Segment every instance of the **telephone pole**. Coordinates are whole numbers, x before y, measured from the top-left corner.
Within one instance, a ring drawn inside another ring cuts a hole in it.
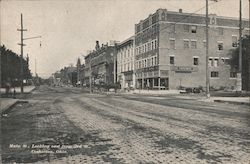
[[[237,76],[237,91],[240,92],[242,91],[242,0],[239,0],[239,68]]]
[[[208,64],[209,56],[209,41],[208,34],[209,36],[208,29],[208,0],[206,0],[206,97],[208,98],[210,97],[210,93],[209,88],[210,90],[209,86],[210,88],[210,77]]]
[[[25,46],[25,44],[23,42],[24,38],[23,40],[23,31],[27,31],[27,29],[23,29],[23,18],[21,13],[21,29],[16,29],[21,32],[21,43],[17,44],[21,46],[21,57],[20,61],[21,69],[20,67],[21,82],[21,93],[23,93],[23,77],[24,79],[23,74],[23,46]]]

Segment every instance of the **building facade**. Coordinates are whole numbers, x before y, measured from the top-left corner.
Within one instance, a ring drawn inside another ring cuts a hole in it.
[[[165,9],[159,9],[153,14],[149,15],[149,17],[141,21],[135,25],[135,67],[137,88],[147,89],[177,89],[181,86],[186,87],[206,87],[206,40],[205,31],[206,27],[205,22],[205,15],[183,13],[181,9],[177,12],[168,11]],[[220,17],[214,14],[209,14],[209,62],[210,88],[221,88],[225,87],[234,89],[236,85],[236,75],[237,71],[229,65],[230,51],[238,46],[239,32],[239,21],[235,18]],[[249,26],[248,21],[244,20],[242,22],[244,29],[243,34],[247,34],[249,30]]]
[[[106,44],[106,45],[99,46],[99,42],[97,40],[95,50],[89,53],[85,58],[85,69],[84,67],[85,77],[84,75],[86,85],[92,84],[93,85],[109,85],[114,84],[115,80],[115,64],[114,66],[116,55],[116,51],[115,44],[111,45]]]
[[[119,82],[121,86],[121,89],[131,89],[135,88],[135,80],[134,61],[134,37],[135,36],[131,37],[117,45],[117,82]]]

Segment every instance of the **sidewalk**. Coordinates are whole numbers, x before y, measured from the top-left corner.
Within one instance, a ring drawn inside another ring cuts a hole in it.
[[[3,111],[4,111],[8,109],[13,106],[20,101],[20,99],[6,98],[0,98],[0,112],[2,115]],[[24,89],[24,93],[28,93],[32,92],[35,88],[35,86],[25,86]],[[21,91],[20,86],[19,88],[15,88],[16,92],[16,93],[20,93]],[[1,88],[1,94],[4,93],[5,93],[5,89],[3,88]],[[12,87],[11,92],[12,94],[14,90],[14,89]]]
[[[34,88],[35,90],[35,86],[24,86],[23,90],[24,88],[24,93],[30,93]],[[21,93],[21,88],[20,87],[16,87],[16,89],[15,87],[16,93]],[[0,91],[1,94],[4,94],[5,92],[5,88],[1,88]],[[10,91],[12,94],[14,92],[14,88],[11,88]]]
[[[227,103],[241,105],[250,105],[250,97],[215,97],[217,96],[208,98],[204,97],[206,96],[193,95],[178,95],[173,97],[187,99],[191,99],[199,101],[208,102],[216,102]]]
[[[128,92],[120,92],[123,94],[135,94],[150,95],[166,95],[173,94],[177,95],[175,94],[180,94],[180,90],[140,90],[136,89],[138,90],[132,90]]]
[[[206,98],[204,94],[180,94],[180,90],[135,90],[133,91],[120,93],[123,94],[134,94],[147,95],[162,96],[166,95],[171,95],[177,98],[187,99],[191,99],[199,101],[208,102],[217,102],[234,104],[241,105],[250,105],[250,97],[236,97],[231,95],[227,96],[213,96],[209,98]]]

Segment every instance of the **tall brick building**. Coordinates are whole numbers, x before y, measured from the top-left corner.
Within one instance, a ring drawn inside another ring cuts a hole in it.
[[[97,84],[95,85],[104,84],[110,85],[108,84],[114,84],[115,80],[115,76],[114,67],[115,67],[114,63],[116,56],[116,49],[114,44],[112,45],[104,44],[106,45],[99,46],[99,42],[97,40],[96,45],[95,50],[94,50],[88,54],[85,58],[85,82],[87,85],[90,84],[90,76],[92,84]]]
[[[158,9],[154,14],[150,14],[147,18],[135,25],[135,67],[137,88],[162,89],[176,89],[181,86],[188,87],[196,87],[200,86],[205,87],[206,83],[206,68],[205,47],[206,43],[205,32],[205,15],[195,14],[183,13],[181,9],[177,12],[168,11],[165,9]],[[214,14],[209,14],[209,60],[210,82],[210,87],[215,88],[234,88],[236,84],[236,69],[230,67],[228,61],[230,58],[230,49],[236,49],[239,36],[239,22],[237,18],[220,17]],[[249,30],[249,25],[247,20],[243,20],[243,25],[244,29],[243,34],[247,34]]]

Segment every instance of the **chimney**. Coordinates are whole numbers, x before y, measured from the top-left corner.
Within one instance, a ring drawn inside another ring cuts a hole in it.
[[[99,42],[100,41],[96,41],[96,46],[95,47],[96,51],[100,49]]]
[[[182,9],[179,9],[179,13],[182,13]]]

